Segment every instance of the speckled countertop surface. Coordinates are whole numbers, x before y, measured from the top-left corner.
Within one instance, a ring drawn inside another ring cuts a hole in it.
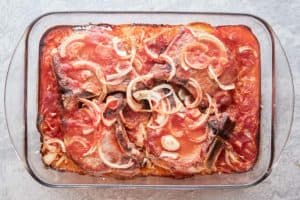
[[[133,190],[111,189],[53,189],[45,187],[36,182],[26,171],[21,162],[17,157],[10,142],[5,123],[2,98],[0,102],[0,195],[0,200],[26,199],[35,200],[41,199],[45,200],[56,199],[82,199],[86,200],[99,199],[151,199],[156,200],[165,199],[220,199],[224,200],[241,199],[271,199],[300,200],[300,194],[300,102],[299,104],[300,96],[300,39],[299,35],[300,29],[300,0],[293,0],[255,1],[239,0],[224,1],[220,0],[198,1],[160,0],[135,1],[89,0],[72,0],[68,1],[54,0],[35,1],[33,0],[0,0],[0,93],[1,99],[3,95],[5,76],[10,57],[19,37],[29,23],[38,16],[44,13],[54,11],[87,10],[127,10],[160,11],[189,11],[222,12],[238,12],[254,14],[260,16],[271,24],[273,28],[280,38],[289,58],[295,81],[296,94],[295,119],[292,134],[276,169],[267,180],[260,184],[250,188],[234,190],[230,189],[216,190],[197,190],[185,191],[153,190],[137,189]]]

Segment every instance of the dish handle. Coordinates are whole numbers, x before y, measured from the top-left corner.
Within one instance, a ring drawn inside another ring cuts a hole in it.
[[[23,34],[14,50],[13,54],[11,58],[6,76],[5,84],[4,99],[5,113],[6,123],[11,141],[18,156],[25,163],[25,143],[26,139],[25,126],[25,103],[24,99],[25,95],[25,70],[26,72],[25,63],[25,53],[26,35],[27,29]]]
[[[293,79],[292,72],[288,60],[287,56],[278,38],[273,31],[275,50],[275,62],[273,76],[273,100],[274,98],[273,107],[273,162],[271,169],[274,169],[277,165],[280,157],[286,145],[291,132],[293,122],[294,114],[294,109],[295,95]]]

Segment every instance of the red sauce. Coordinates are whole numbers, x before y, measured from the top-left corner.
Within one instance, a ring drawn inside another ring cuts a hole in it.
[[[227,49],[228,62],[221,68],[216,68],[216,71],[225,74],[219,78],[225,84],[234,81],[235,89],[225,94],[216,95],[216,103],[222,111],[228,113],[237,124],[228,142],[238,156],[239,163],[226,164],[228,156],[223,149],[216,164],[216,172],[247,171],[253,166],[257,158],[258,148],[257,142],[258,138],[260,93],[260,55],[259,44],[249,28],[242,26],[220,26],[215,28],[206,24],[196,23],[189,26],[199,28],[214,35],[224,44]],[[156,38],[148,40],[149,47],[154,53],[159,54],[163,52],[174,59],[177,69],[176,76],[185,79],[194,78],[201,86],[204,92],[213,97],[220,90],[214,81],[210,78],[205,70],[185,70],[180,67],[180,62],[177,58],[179,50],[184,47],[185,43],[192,42],[197,43],[192,34],[187,32],[181,37],[174,40],[182,30],[181,26],[120,25],[112,27],[111,36],[121,38],[123,45],[121,50],[129,53],[131,49],[131,38],[134,37],[136,46],[136,57],[143,66],[134,63],[135,71],[140,74],[148,74],[154,64],[164,64],[165,61],[149,57],[145,51],[144,38]],[[53,61],[53,49],[57,49],[67,36],[75,32],[71,27],[57,27],[48,31],[42,39],[40,51],[39,108],[39,128],[42,135],[62,139],[68,134],[81,135],[76,128],[70,133],[71,128],[65,131],[64,119],[69,115],[76,118],[77,114],[82,122],[88,125],[94,123],[84,114],[72,113],[68,113],[62,106],[62,89],[58,83],[58,78],[55,73]],[[174,135],[181,145],[177,153],[182,158],[178,160],[180,170],[193,166],[197,163],[203,163],[207,154],[208,142],[210,137],[206,125],[195,130],[190,130],[188,126],[197,120],[196,113],[192,110],[187,109],[183,117],[175,114],[171,115],[168,124],[161,129],[153,130],[147,129],[148,135],[145,145],[157,158],[164,149],[161,144],[161,137],[165,135]],[[89,60],[100,65],[104,75],[116,73],[116,67],[119,61],[119,57],[115,51],[107,46],[111,40],[103,36],[103,30],[95,28],[85,40],[72,43],[66,47],[66,57],[59,59],[63,64],[79,59]],[[189,62],[198,64],[204,63],[207,57],[212,58],[209,64],[221,67],[219,58],[221,53],[220,48],[214,44],[207,41],[203,43],[209,48],[206,52],[205,47],[193,47],[188,50]],[[84,147],[79,143],[68,146],[67,152],[73,155],[72,159],[83,169],[88,168],[82,156],[96,141],[100,140],[102,128],[100,128],[95,136],[84,136],[88,142],[88,146]],[[127,106],[123,110],[125,121],[131,125],[127,128],[131,138],[136,140],[139,123],[146,125],[150,117],[149,113],[136,113]],[[79,81],[79,85],[86,80],[82,75],[70,72],[70,77]],[[150,174],[165,173],[167,176],[169,172],[161,171],[158,167],[156,172],[150,172]],[[229,96],[229,100],[224,103],[223,96]],[[95,168],[103,170],[103,166],[98,164]],[[110,108],[115,108],[115,102],[111,102]],[[96,159],[98,153],[94,153],[91,157]],[[158,35],[164,31],[168,34]],[[169,48],[170,43],[175,45]]]

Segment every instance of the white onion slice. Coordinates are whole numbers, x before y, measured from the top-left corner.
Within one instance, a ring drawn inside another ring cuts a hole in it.
[[[58,154],[57,153],[49,152],[43,156],[43,160],[46,165],[50,165],[56,158]]]
[[[206,93],[207,100],[208,98],[209,105],[205,113],[206,114],[202,114],[197,121],[196,121],[192,124],[189,125],[189,129],[193,130],[198,128],[204,125],[206,122],[210,114],[212,105],[212,101],[211,97],[207,94]]]
[[[113,96],[109,96],[106,101],[104,109],[105,110],[101,113],[102,117],[102,121],[105,126],[109,127],[111,126],[116,122],[117,118],[115,117],[111,119],[106,119],[104,116],[104,114],[107,108],[111,102],[116,101],[118,104],[119,99]]]
[[[189,27],[189,29],[195,38],[197,38],[198,41],[205,40],[205,41],[209,41],[213,43],[220,49],[221,53],[221,55],[220,56],[225,58],[227,59],[223,61],[225,62],[226,60],[226,62],[228,61],[227,56],[227,50],[224,44],[220,39],[213,35],[209,33],[203,32],[195,32],[191,29]]]
[[[194,142],[195,143],[199,144],[205,141],[206,141],[206,140],[208,137],[208,127],[206,127],[206,130],[204,134],[200,134],[202,135],[196,138],[194,138],[188,137],[190,141]]]
[[[179,155],[177,152],[174,152],[162,151],[159,157],[161,158],[165,158],[178,159]]]
[[[79,98],[79,101],[86,105],[92,112],[93,110],[94,116],[96,120],[94,120],[94,126],[98,126],[101,120],[101,108],[94,102],[93,101],[82,98]]]
[[[47,149],[47,146],[54,143],[58,144],[63,152],[66,152],[66,149],[63,141],[57,138],[52,138],[45,140],[44,143],[46,146]]]
[[[73,42],[79,41],[85,39],[86,35],[84,34],[75,33],[70,36],[69,36],[65,39],[64,39],[58,48],[59,54],[62,58],[66,57],[66,52],[67,52],[66,50],[67,46]]]
[[[168,123],[169,115],[161,114],[158,113],[155,119],[154,119],[153,115],[150,119],[147,125],[148,128],[154,129],[158,129],[163,127]]]
[[[85,69],[91,71],[97,76],[98,80],[102,83],[104,83],[104,76],[101,70],[102,67],[97,63],[91,61],[85,60],[75,60],[77,61],[72,61],[71,64],[73,67],[80,69]]]
[[[164,149],[168,151],[176,151],[180,148],[180,144],[178,140],[173,136],[171,135],[165,135],[161,137],[161,144]]]
[[[147,45],[144,45],[144,48],[147,55],[153,59],[158,59],[159,58],[159,54],[152,52]]]
[[[130,64],[129,63],[128,68],[124,69],[120,69],[120,65],[118,62],[118,66],[117,64],[116,69],[117,73],[108,75],[106,76],[106,80],[109,81],[116,79],[117,79],[121,78],[125,76],[130,72],[131,72],[132,68],[132,65]]]
[[[87,127],[83,127],[82,134],[84,135],[88,135],[94,132],[94,128]]]
[[[235,87],[234,83],[233,83],[226,85],[222,84],[219,80],[215,72],[214,71],[213,67],[210,65],[208,68],[209,75],[212,79],[216,80],[215,81],[222,90],[231,90],[235,89]]]
[[[248,46],[241,46],[238,48],[238,52],[241,53],[245,51],[251,51],[255,57],[258,57],[257,53],[252,47]]]
[[[188,108],[194,108],[198,106],[201,102],[202,100],[202,96],[203,94],[202,89],[198,82],[194,79],[193,78],[189,78],[188,85],[192,86],[195,89],[196,95],[194,98],[194,101],[191,103],[187,103],[186,106]]]
[[[164,61],[170,65],[171,69],[170,75],[169,76],[167,80],[168,81],[169,81],[175,76],[176,72],[176,65],[173,59],[169,56],[165,54],[162,54],[158,57],[160,58],[164,60]]]
[[[83,154],[83,158],[84,157],[88,156],[92,154],[97,150],[97,146],[95,145],[96,146],[92,146],[88,151]]]
[[[60,166],[62,163],[62,162],[66,160],[66,156],[64,155],[62,155],[55,163],[56,166]]]
[[[148,75],[139,76],[136,78],[130,81],[127,88],[126,93],[126,99],[128,104],[133,111],[137,112],[141,110],[142,109],[142,105],[136,102],[133,98],[132,93],[135,88],[137,83],[140,82],[151,79],[154,76],[151,74],[146,74]]]
[[[91,71],[95,74],[101,86],[102,92],[99,97],[100,101],[102,101],[105,97],[107,93],[107,89],[105,81],[105,78],[100,65],[94,62],[86,60],[78,60],[76,61],[71,62],[71,63],[72,66],[78,69],[83,69]]]
[[[68,140],[64,142],[68,145],[67,146],[72,144],[76,142],[80,144],[85,148],[88,148],[88,140],[86,138],[79,136],[74,136],[72,137]]]
[[[196,44],[194,43],[190,45],[187,45],[183,50],[180,56],[180,63],[182,68],[186,71],[190,68],[197,70],[203,69],[207,68],[208,62],[207,62],[203,64],[192,64],[188,59],[187,50],[190,48],[196,47],[200,46],[206,49],[204,52],[205,53],[208,49],[208,47],[201,43],[197,42]],[[207,57],[206,55],[207,59],[209,59],[208,56]]]
[[[126,59],[131,57],[131,55],[129,54],[124,50],[119,49],[118,45],[119,45],[120,42],[121,44],[121,40],[117,37],[113,37],[112,41],[113,47],[114,51],[115,49],[116,54],[122,58]]]
[[[116,169],[127,169],[133,166],[134,164],[134,163],[131,159],[125,164],[121,164],[113,163],[107,159],[101,147],[101,145],[99,145],[98,149],[98,153],[100,158],[103,162],[106,165],[111,168]]]

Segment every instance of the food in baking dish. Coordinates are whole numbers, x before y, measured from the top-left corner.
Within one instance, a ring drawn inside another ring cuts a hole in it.
[[[55,27],[46,32],[40,44],[39,105],[38,127],[40,131],[42,144],[41,149],[42,158],[45,165],[55,169],[99,176],[131,177],[151,175],[181,177],[200,174],[245,172],[252,168],[258,155],[257,139],[258,141],[260,90],[260,60],[259,44],[250,29],[242,25],[220,26],[216,27],[203,23],[194,23],[186,25],[146,25],[141,24],[119,25],[109,25],[65,26]]]

